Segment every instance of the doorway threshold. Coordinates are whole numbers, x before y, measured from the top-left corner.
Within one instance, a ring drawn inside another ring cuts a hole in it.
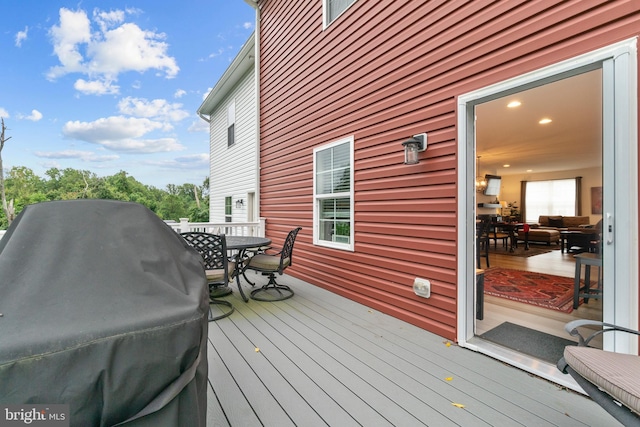
[[[552,382],[582,394],[586,394],[584,391],[570,375],[561,373],[556,366],[547,362],[527,355],[483,339],[476,336],[466,341],[463,346],[464,347],[488,356]]]

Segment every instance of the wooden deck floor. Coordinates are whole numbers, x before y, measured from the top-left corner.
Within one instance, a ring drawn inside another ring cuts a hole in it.
[[[451,345],[443,338],[349,300],[285,275],[278,280],[289,285],[297,292],[292,299],[273,303],[253,301],[244,304],[235,293],[227,298],[237,309],[231,316],[209,324],[209,373],[208,426],[422,426],[616,426],[616,421],[586,397],[470,350]]]

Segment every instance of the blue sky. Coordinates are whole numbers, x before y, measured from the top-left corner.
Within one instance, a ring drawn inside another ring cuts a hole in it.
[[[5,172],[14,166],[26,166],[43,178],[49,168],[90,170],[100,176],[108,176],[123,170],[145,184],[164,189],[169,184],[202,183],[209,173],[209,147],[208,126],[195,112],[254,30],[255,10],[242,0],[186,0],[181,2],[164,0],[98,1],[11,0],[3,2],[3,24],[0,41],[0,116],[4,117],[8,139],[2,152]]]

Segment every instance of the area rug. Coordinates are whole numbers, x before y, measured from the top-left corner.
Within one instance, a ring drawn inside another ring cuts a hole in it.
[[[569,313],[573,311],[573,299],[574,277],[563,277],[540,273],[508,269],[496,267],[485,270],[484,281],[484,290],[485,294],[559,311]]]
[[[529,257],[542,254],[548,253],[553,251],[547,247],[540,247],[532,246],[527,250],[524,249],[524,243],[516,248],[515,247],[513,252],[509,251],[509,249],[499,245],[495,250],[493,246],[491,246],[488,253],[492,254],[522,257]]]
[[[577,345],[573,341],[528,328],[508,322],[505,322],[481,335],[480,338],[484,339],[514,350],[545,361],[555,365],[563,355],[564,349],[567,345]]]

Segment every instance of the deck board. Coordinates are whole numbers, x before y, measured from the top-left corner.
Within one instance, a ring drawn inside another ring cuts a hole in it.
[[[361,417],[360,422],[365,423],[376,423],[380,424],[381,420],[378,414],[364,403],[362,398],[354,394],[338,379],[327,371],[327,360],[319,360],[310,356],[310,349],[304,349],[305,343],[300,344],[303,339],[296,333],[290,333],[290,338],[284,334],[285,330],[268,310],[268,305],[251,301],[248,305],[239,307],[238,312],[244,318],[240,320],[252,319],[253,323],[238,321],[238,324],[243,325],[243,331],[252,341],[252,345],[260,349],[259,354],[252,348],[256,358],[265,358],[271,362],[273,369],[278,371],[292,386],[290,390],[277,390],[282,394],[286,395],[284,401],[288,403],[287,394],[303,393],[311,407],[311,402],[323,404],[317,409],[318,413],[324,408],[322,412],[328,419],[324,422],[330,425],[359,425],[349,413],[354,413]],[[307,418],[301,425],[313,425]],[[267,376],[267,372],[260,372],[263,377]],[[327,390],[331,391],[330,395]]]
[[[469,358],[469,351],[456,352],[445,345],[446,340],[430,333],[430,340],[425,341],[423,331],[392,318],[388,318],[381,322],[365,323],[362,328],[362,334],[367,334],[375,339],[376,335],[394,344],[391,356],[381,362],[403,369],[406,375],[411,375],[422,388],[427,388],[448,398],[449,402],[465,402],[465,406],[474,405],[484,412],[482,417],[489,418],[494,425],[503,425],[516,419],[520,422],[531,425],[544,425],[549,422],[553,425],[563,421],[566,416],[563,410],[550,411],[545,404],[536,404],[536,393],[532,390],[524,399],[521,391],[508,385],[517,386],[512,371],[502,369],[502,364],[484,356]],[[301,299],[296,303],[308,306],[310,310],[323,311],[322,315],[338,324],[355,324],[363,321],[362,313],[353,314],[347,305],[344,310],[335,308],[331,311],[324,307]],[[396,333],[397,328],[405,328],[404,333],[408,332],[405,326],[417,334],[414,342]],[[461,355],[460,365],[451,365],[452,355]],[[376,316],[376,312],[365,307],[369,318]],[[450,383],[443,384],[444,378],[454,378]],[[507,414],[505,419],[500,419],[500,412]],[[394,364],[400,358],[406,363]],[[350,336],[351,342],[356,343],[356,337]],[[425,400],[432,405],[438,401]],[[490,369],[495,363],[497,371]],[[460,414],[450,414],[458,419]],[[452,388],[457,389],[459,393],[452,392]],[[335,318],[340,318],[341,322],[335,322]],[[519,374],[528,375],[520,371],[516,370]],[[368,362],[372,358],[363,358]]]
[[[452,400],[443,397],[441,393],[421,384],[415,377],[417,367],[409,368],[410,372],[403,372],[402,368],[409,365],[405,363],[397,364],[403,356],[391,352],[355,332],[351,328],[343,327],[332,319],[330,313],[327,317],[309,316],[296,311],[293,306],[299,302],[290,302],[290,309],[274,307],[270,309],[275,315],[290,316],[292,325],[298,324],[301,332],[322,347],[329,357],[337,361],[367,384],[354,384],[350,389],[357,390],[363,387],[370,388],[383,396],[381,404],[392,414],[399,412],[407,412],[409,417],[402,420],[393,419],[394,415],[387,417],[394,425],[403,425],[429,422],[436,424],[449,420],[448,416],[460,410],[451,404]],[[482,421],[472,416],[465,420],[465,414],[461,414],[465,425],[481,425]],[[430,378],[425,381],[433,384],[442,383],[442,388],[447,388],[443,378]],[[429,402],[430,406],[426,407],[425,402]]]
[[[585,397],[478,353],[452,345],[448,346],[443,338],[367,307],[285,275],[277,280],[291,285],[297,294],[291,299],[275,303],[252,301],[244,303],[235,294],[226,298],[237,308],[231,316],[209,324],[209,377],[212,387],[209,397],[209,426],[299,425],[304,426],[396,425],[401,426],[437,425],[568,426],[615,425],[614,420],[596,404]]]

